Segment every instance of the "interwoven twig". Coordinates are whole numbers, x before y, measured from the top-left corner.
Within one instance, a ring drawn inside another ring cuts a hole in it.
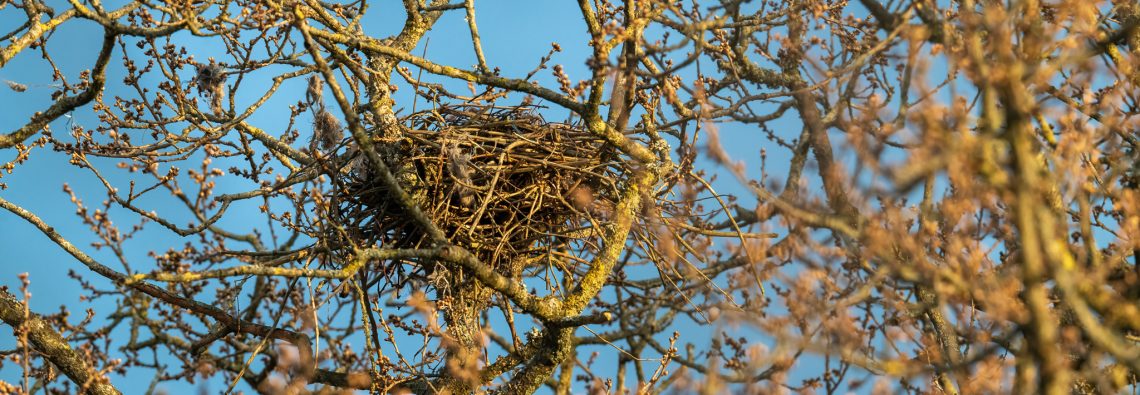
[[[396,147],[401,162],[390,167],[406,169],[397,177],[409,184],[404,186],[438,227],[444,231],[451,242],[472,252],[484,262],[513,277],[518,277],[528,258],[553,249],[559,249],[576,240],[591,237],[594,233],[579,231],[589,225],[589,217],[604,211],[595,209],[612,206],[618,187],[614,183],[625,170],[619,162],[606,162],[602,154],[603,142],[576,125],[547,122],[530,107],[501,107],[462,105],[415,113],[404,118],[402,124],[411,126]],[[347,176],[346,187],[338,190],[342,223],[352,231],[358,245],[375,245],[393,248],[411,248],[427,246],[427,239],[390,198],[386,187],[368,174],[368,166],[362,166]]]

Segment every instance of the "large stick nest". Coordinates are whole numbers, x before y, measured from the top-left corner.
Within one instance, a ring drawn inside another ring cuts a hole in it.
[[[604,143],[577,125],[547,122],[530,107],[499,107],[464,105],[416,113],[402,119],[402,124],[411,126],[401,141],[381,147],[403,188],[411,194],[430,218],[455,244],[466,248],[486,263],[511,276],[518,276],[528,259],[561,249],[576,240],[592,237],[597,233],[589,230],[590,220],[605,216],[617,198],[617,181],[625,170],[607,151]],[[338,197],[343,224],[366,243],[391,248],[424,247],[431,244],[422,229],[394,199],[385,183],[371,171],[366,161],[360,161]]]

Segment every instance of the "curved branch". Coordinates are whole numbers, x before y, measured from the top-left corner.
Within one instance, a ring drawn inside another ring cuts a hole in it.
[[[54,29],[67,20],[72,18],[75,14],[75,10],[69,10],[52,19],[45,23],[31,22],[31,27],[28,32],[16,39],[7,47],[0,51],[0,68],[4,67],[7,63],[29,45],[39,39],[48,32]]]
[[[4,135],[0,135],[0,149],[12,147],[22,142],[62,115],[88,103],[96,97],[102,90],[105,84],[105,72],[113,47],[115,35],[106,31],[101,49],[91,76],[91,84],[86,90],[75,96],[66,97],[57,101],[45,111],[35,113],[23,127]]]

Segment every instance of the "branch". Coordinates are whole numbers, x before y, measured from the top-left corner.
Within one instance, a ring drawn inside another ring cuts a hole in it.
[[[318,29],[307,29],[308,33],[315,37],[342,44],[360,50],[390,57],[419,67],[430,73],[509,90],[530,94],[552,102],[563,107],[579,113],[584,112],[584,106],[570,97],[551,90],[533,85],[527,81],[515,79],[510,79],[488,74],[482,74],[434,63],[394,47],[385,45],[370,37],[354,36],[343,35]]]
[[[326,270],[299,268],[287,268],[257,265],[240,266],[223,269],[198,272],[184,272],[180,273],[164,272],[157,272],[149,274],[137,274],[130,276],[125,283],[129,285],[147,280],[176,283],[185,283],[210,279],[233,277],[258,276],[269,276],[287,278],[317,278],[340,279],[351,277],[340,270]]]
[[[308,336],[300,333],[247,321],[232,316],[216,306],[176,295],[150,284],[142,282],[133,282],[126,276],[97,261],[79,249],[34,214],[0,197],[0,207],[7,210],[29,222],[67,252],[94,272],[111,280],[117,285],[131,288],[175,306],[213,318],[222,324],[236,329],[241,332],[259,336],[288,341],[296,346],[300,352],[302,361],[312,361],[312,346]],[[312,368],[310,364],[305,364],[306,369]],[[313,371],[303,372],[310,376]]]
[[[591,112],[588,106],[582,104],[572,98],[549,89],[537,86],[525,80],[507,78],[464,70],[431,62],[394,47],[385,45],[370,37],[351,36],[305,27],[302,31],[315,37],[349,46],[359,50],[391,57],[416,66],[430,73],[521,93],[530,94],[549,101],[574,112],[586,118],[588,130],[637,160],[646,163],[653,163],[657,157],[646,148],[630,139],[621,132],[608,125],[596,111]]]
[[[294,10],[295,21],[296,27],[303,33],[305,46],[327,82],[339,106],[344,114],[353,138],[379,175],[394,199],[405,208],[432,240],[436,244],[445,244],[448,239],[423,211],[410,194],[402,187],[385,162],[377,153],[367,133],[360,124],[356,113],[353,107],[349,102],[332,71],[322,56],[312,33],[321,30],[309,28],[299,7]]]
[[[466,18],[468,23],[472,41],[477,59],[480,72],[485,73],[491,72],[487,65],[483,51],[481,42],[476,23],[474,4],[474,0],[465,0]]]
[[[171,22],[159,27],[151,28],[124,25],[116,21],[116,19],[136,9],[144,3],[138,2],[133,2],[119,9],[106,14],[99,13],[88,8],[82,4],[77,0],[69,0],[75,11],[79,13],[81,17],[94,21],[117,34],[146,37],[157,37],[170,35],[181,30],[188,25],[189,21],[196,16],[191,15],[179,20]],[[208,7],[210,3],[206,3],[204,7]]]
[[[16,39],[7,47],[0,51],[0,68],[4,67],[7,63],[29,45],[39,39],[44,35],[75,15],[75,10],[69,10],[54,18],[45,23],[37,23],[32,20],[31,27],[28,32]]]
[[[547,323],[553,328],[558,328],[575,327],[594,324],[604,324],[610,322],[613,318],[613,314],[607,311],[587,315],[583,315],[570,317],[554,321]]]
[[[109,395],[121,393],[111,385],[105,376],[95,375],[96,371],[90,367],[82,356],[68,345],[67,340],[57,332],[37,314],[31,313],[26,313],[26,305],[7,292],[0,289],[0,319],[14,328],[23,328],[28,331],[28,338],[35,349],[45,358],[57,367],[80,388],[85,388],[87,394]]]
[[[544,321],[549,321],[557,319],[563,316],[560,304],[554,297],[539,298],[529,293],[524,285],[502,275],[483,263],[476,257],[464,249],[456,246],[444,246],[434,249],[414,250],[417,258],[428,259],[436,259],[446,262],[457,264],[470,272],[483,284],[505,296],[525,311]],[[366,249],[358,251],[356,259],[342,270],[350,276],[362,267],[367,261],[382,259],[394,259],[393,251],[401,250]]]
[[[888,10],[877,0],[860,0],[860,3],[868,10],[878,23],[877,24],[880,29],[886,31],[892,31],[896,29],[908,18],[893,13]],[[908,6],[908,13],[911,6],[916,7],[920,18],[929,29],[931,33],[927,39],[930,43],[943,43],[945,36],[942,21],[938,19],[935,10],[931,10],[924,5],[915,3]]]
[[[585,275],[581,278],[569,296],[564,301],[562,316],[567,317],[579,314],[597,294],[601,291],[626,245],[627,239],[635,217],[639,214],[642,198],[658,179],[658,175],[648,171],[636,173],[632,178],[630,184],[623,193],[614,211],[612,222],[605,227],[603,239],[605,245],[593,261]]]
[[[85,105],[95,98],[103,89],[105,82],[105,70],[109,61],[114,42],[115,35],[106,31],[101,50],[91,76],[92,81],[88,89],[77,95],[63,98],[57,101],[44,112],[38,112],[22,127],[5,135],[0,135],[0,149],[12,147],[22,142],[43,128],[49,123],[78,107]]]
[[[896,16],[889,11],[877,0],[860,0],[860,3],[864,6],[879,23],[880,28],[890,31],[896,27],[898,22]]]

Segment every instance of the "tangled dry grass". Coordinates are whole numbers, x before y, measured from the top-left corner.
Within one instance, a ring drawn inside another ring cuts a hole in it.
[[[442,108],[416,113],[404,118],[402,124],[411,126],[400,141],[385,147],[393,154],[397,176],[436,225],[456,244],[462,246],[505,275],[516,279],[528,264],[552,251],[567,250],[570,243],[583,242],[597,235],[591,222],[604,221],[608,207],[612,207],[620,187],[614,183],[626,170],[621,162],[604,160],[603,142],[576,125],[548,122],[531,107],[504,107],[465,105]],[[429,240],[398,204],[393,201],[386,185],[369,171],[370,166],[353,166],[335,197],[344,228],[356,233],[351,237],[366,244],[394,248],[425,247]]]
[[[310,151],[315,152],[319,145],[319,149],[327,151],[337,146],[342,140],[344,136],[343,129],[337,117],[322,107],[314,114],[313,127],[313,139],[310,144]]]
[[[208,64],[197,64],[197,74],[191,82],[197,86],[199,94],[210,99],[210,107],[216,113],[220,113],[222,100],[224,93],[224,86],[226,78],[226,74],[221,65],[211,58]]]

